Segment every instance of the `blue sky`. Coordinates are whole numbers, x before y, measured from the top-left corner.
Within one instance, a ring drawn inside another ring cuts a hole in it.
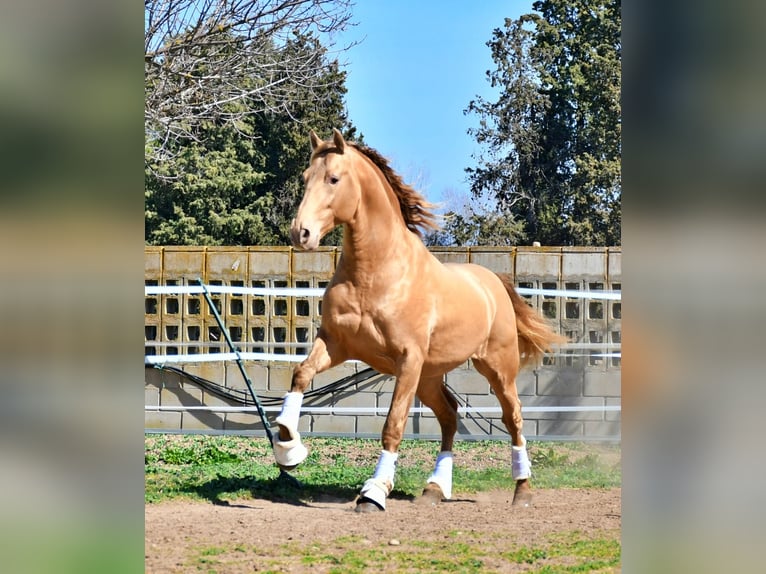
[[[355,40],[361,42],[339,56],[346,64],[348,93],[346,99],[350,120],[363,133],[366,143],[388,157],[395,169],[434,203],[470,194],[464,169],[476,165],[471,154],[478,154],[479,148],[466,130],[477,123],[476,115],[464,116],[463,111],[478,94],[493,100],[494,94],[486,78],[486,71],[494,68],[487,42],[495,28],[502,26],[505,17],[515,18],[531,11],[532,1],[486,0],[471,2],[452,0],[359,0],[353,10],[353,21],[359,23],[336,38],[338,48]]]

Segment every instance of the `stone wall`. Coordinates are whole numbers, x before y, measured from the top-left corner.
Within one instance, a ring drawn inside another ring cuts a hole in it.
[[[568,347],[562,354],[548,358],[536,371],[522,371],[517,382],[523,407],[597,407],[621,405],[619,345],[621,341],[621,301],[533,295],[527,299],[574,343],[600,345],[592,348]],[[195,285],[199,277],[207,284],[240,287],[275,287],[322,288],[330,281],[341,251],[329,247],[308,253],[285,248],[169,247],[147,247],[145,254],[145,285]],[[433,248],[432,253],[442,261],[478,263],[498,272],[511,273],[518,287],[588,291],[621,291],[621,250],[617,248],[480,248]],[[243,351],[266,352],[301,355],[313,339],[321,319],[321,299],[312,297],[260,296],[223,294],[213,296],[231,336]],[[146,355],[206,354],[228,351],[214,318],[201,295],[155,295],[146,297],[145,329]],[[620,411],[593,410],[576,412],[525,412],[524,434],[530,439],[617,440],[620,435]],[[263,433],[257,414],[146,410],[145,418],[147,431]],[[145,381],[146,405],[222,406],[236,404],[220,398],[174,372],[147,365]],[[379,436],[385,413],[335,413],[302,415],[299,430],[305,434]],[[378,375],[341,392],[322,394],[304,406],[386,408],[390,402],[394,380]],[[486,381],[468,363],[446,375],[446,382],[464,405],[472,407],[498,407]],[[289,388],[294,362],[247,362],[246,369],[260,398],[281,397]],[[247,388],[235,362],[215,362],[173,364],[185,371],[233,389]],[[508,438],[498,413],[462,413],[458,438]],[[407,437],[431,438],[439,435],[438,423],[430,412],[413,412],[407,423]],[[310,389],[316,389],[364,370],[366,365],[348,362],[316,377]]]

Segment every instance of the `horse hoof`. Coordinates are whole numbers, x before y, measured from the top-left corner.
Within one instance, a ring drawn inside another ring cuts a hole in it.
[[[285,465],[280,465],[282,464],[277,463],[277,465],[280,469],[284,471],[289,471],[287,472],[294,470],[299,465],[293,465],[289,466]]]
[[[512,506],[529,507],[532,501],[532,493],[527,479],[517,481]]]
[[[416,504],[423,505],[434,506],[440,503],[445,498],[442,490],[436,483],[428,483],[420,497],[415,500]]]
[[[362,513],[381,512],[386,510],[374,501],[368,498],[364,497],[360,497],[357,501],[355,512]]]

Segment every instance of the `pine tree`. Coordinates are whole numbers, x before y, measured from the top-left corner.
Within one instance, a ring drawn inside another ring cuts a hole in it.
[[[620,243],[621,223],[621,108],[620,104],[621,18],[620,0],[539,0],[532,5],[536,13],[524,15],[516,20],[506,19],[503,27],[494,30],[492,40],[488,43],[497,69],[486,72],[491,86],[500,88],[499,98],[494,103],[477,97],[465,111],[479,115],[479,127],[469,132],[485,147],[476,167],[467,169],[474,196],[494,198],[500,211],[510,213],[514,220],[524,222],[524,242],[538,241],[548,245],[614,245]]]
[[[354,138],[355,130],[345,115],[345,77],[336,60],[328,61],[325,49],[314,35],[296,33],[285,45],[272,47],[271,59],[307,59],[309,53],[313,55],[315,77],[310,90],[297,85],[282,92],[265,110],[249,111],[247,99],[229,103],[226,108],[236,120],[224,118],[202,120],[189,128],[189,135],[164,144],[163,154],[148,153],[146,162],[145,239],[149,245],[288,245],[287,231],[303,193],[301,174],[306,167],[310,154],[309,129],[328,134],[333,127],[341,128],[348,137]],[[249,78],[248,82],[260,82],[262,78]],[[279,82],[279,76],[270,79]]]

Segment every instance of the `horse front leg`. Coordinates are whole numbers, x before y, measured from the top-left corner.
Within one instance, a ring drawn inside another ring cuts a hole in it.
[[[422,378],[417,391],[417,395],[422,403],[432,410],[440,424],[442,436],[440,452],[437,457],[433,473],[429,477],[425,488],[420,498],[416,499],[418,503],[434,505],[451,498],[452,494],[453,447],[454,437],[457,431],[457,419],[458,405],[456,399],[444,384],[442,375],[436,377]]]
[[[421,353],[409,353],[404,355],[399,364],[397,379],[393,393],[392,400],[382,434],[382,449],[373,476],[364,483],[355,510],[359,512],[371,512],[385,510],[386,500],[393,488],[399,446],[402,440],[407,419],[417,388],[423,361]]]
[[[292,470],[308,456],[308,451],[301,441],[298,426],[304,393],[316,374],[320,373],[343,362],[346,358],[320,329],[308,357],[294,369],[290,391],[285,395],[281,411],[275,420],[278,427],[278,432],[274,439],[273,449],[277,463],[280,467],[286,470]]]

